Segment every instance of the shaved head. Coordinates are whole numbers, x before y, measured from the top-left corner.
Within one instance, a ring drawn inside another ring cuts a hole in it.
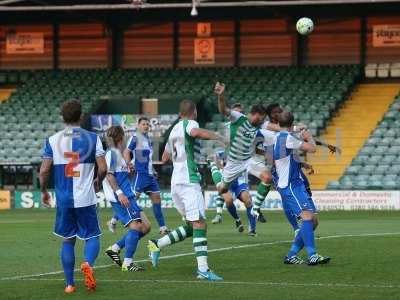
[[[189,100],[182,100],[180,104],[180,115],[183,117],[188,117],[194,115],[196,111],[196,106],[194,102]]]
[[[292,112],[287,111],[283,111],[279,116],[279,123],[280,127],[287,128],[289,128],[293,125],[294,121],[294,116]]]

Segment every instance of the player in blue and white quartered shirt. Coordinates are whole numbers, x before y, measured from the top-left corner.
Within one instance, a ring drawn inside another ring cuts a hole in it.
[[[133,262],[133,257],[138,245],[140,239],[150,231],[150,223],[142,210],[138,205],[135,199],[135,194],[132,189],[130,183],[128,166],[122,154],[126,146],[124,131],[121,126],[111,126],[106,133],[107,143],[109,148],[106,153],[107,171],[107,175],[103,182],[103,188],[106,199],[111,203],[114,213],[121,222],[124,227],[127,228],[127,233],[118,241],[106,250],[106,254],[118,265],[122,268],[122,271],[143,271],[143,267]],[[125,248],[125,257],[122,263],[119,254],[122,248]]]
[[[280,115],[279,123],[281,130],[276,137],[273,150],[273,160],[276,173],[276,181],[277,189],[281,196],[283,202],[295,216],[300,217],[302,222],[299,232],[295,238],[291,248],[284,261],[285,264],[300,264],[304,261],[297,256],[304,246],[308,255],[307,263],[310,265],[324,264],[329,262],[330,258],[319,255],[316,251],[314,233],[314,221],[316,208],[311,198],[306,189],[304,181],[301,176],[301,162],[296,159],[294,151],[298,149],[311,153],[316,151],[316,147],[315,142],[311,134],[307,131],[302,132],[302,140],[296,138],[292,134],[294,118],[292,113],[285,111]]]
[[[106,165],[104,157],[104,151],[99,137],[95,134],[79,127],[81,116],[81,105],[76,99],[64,103],[62,107],[62,116],[67,127],[46,139],[43,151],[43,159],[40,171],[40,181],[43,205],[50,205],[50,197],[47,188],[52,166],[53,170],[56,199],[56,216],[54,234],[63,238],[61,253],[61,259],[66,280],[65,293],[75,293],[74,271],[75,257],[75,247],[76,237],[85,241],[84,254],[85,261],[81,265],[81,269],[84,274],[86,287],[90,290],[95,290],[96,284],[92,268],[98,255],[100,246],[99,238],[101,234],[96,211],[97,198],[95,192],[95,185],[103,180],[106,173]],[[98,167],[97,180],[94,182],[95,168],[96,163]]]

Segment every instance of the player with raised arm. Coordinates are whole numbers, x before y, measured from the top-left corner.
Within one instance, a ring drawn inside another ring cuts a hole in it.
[[[75,253],[76,237],[85,241],[84,252],[84,261],[80,266],[84,276],[84,281],[88,290],[94,291],[96,287],[96,281],[94,276],[93,267],[99,252],[100,246],[99,237],[101,233],[99,226],[96,208],[97,200],[95,190],[105,177],[107,168],[104,156],[105,154],[99,137],[94,133],[81,128],[80,125],[82,112],[80,103],[76,100],[64,102],[61,112],[66,128],[47,138],[44,147],[42,164],[40,170],[41,200],[47,207],[50,203],[50,195],[47,190],[48,183],[52,166],[54,171],[56,202],[56,216],[54,234],[63,238],[61,250],[61,259],[66,281],[65,293],[72,293],[76,291],[74,277]],[[97,178],[94,182],[95,164],[98,166]]]
[[[151,226],[146,216],[135,200],[135,196],[130,183],[128,166],[122,154],[126,146],[124,131],[121,126],[112,126],[107,130],[106,135],[108,149],[106,153],[107,175],[103,183],[103,189],[107,200],[111,203],[114,213],[118,218],[127,230],[127,232],[121,239],[106,250],[106,254],[118,265],[121,267],[122,271],[141,271],[145,269],[133,261],[133,257],[136,251],[140,239],[150,231]],[[122,248],[125,248],[125,257],[122,263],[119,255]]]
[[[230,109],[226,106],[224,97],[225,85],[218,82],[215,87],[215,92],[218,98],[218,108],[220,113],[229,118],[231,122],[230,129],[230,140],[227,159],[227,162],[223,170],[221,182],[217,184],[218,191],[221,195],[227,192],[230,184],[237,178],[245,173],[246,173],[248,162],[254,152],[256,136],[259,128],[263,123],[266,116],[266,112],[264,106],[260,104],[253,105],[248,116],[247,117],[241,113]]]
[[[305,130],[301,134],[303,140],[298,139],[292,135],[294,118],[291,112],[284,111],[280,114],[279,123],[281,130],[276,137],[273,150],[273,158],[276,174],[276,179],[277,189],[281,196],[282,200],[289,209],[296,217],[300,217],[302,221],[300,229],[293,242],[290,250],[284,260],[284,264],[300,264],[304,261],[297,256],[304,246],[308,255],[307,265],[327,264],[330,261],[330,257],[324,257],[316,253],[314,233],[314,221],[316,209],[313,201],[307,191],[303,180],[301,176],[301,163],[296,159],[294,151],[298,149],[306,152],[313,153],[316,151],[316,144],[310,132]]]
[[[180,104],[180,116],[181,120],[172,128],[161,161],[166,162],[172,159],[173,165],[173,172],[171,182],[171,196],[178,211],[185,219],[187,223],[157,240],[150,240],[148,247],[154,268],[158,265],[160,254],[160,249],[181,241],[189,237],[193,236],[193,245],[197,261],[197,274],[199,279],[205,279],[211,281],[223,280],[209,269],[207,257],[208,253],[205,216],[205,203],[200,185],[201,177],[196,163],[194,159],[194,147],[195,139],[216,140],[223,141],[222,137],[216,133],[200,128],[198,124],[195,120],[197,117],[197,112],[195,104],[191,101],[187,100],[183,100]]]

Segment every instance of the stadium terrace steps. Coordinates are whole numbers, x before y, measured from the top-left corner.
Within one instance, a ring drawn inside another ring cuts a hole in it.
[[[342,148],[342,156],[327,155],[327,151],[318,151],[316,154],[307,156],[309,160],[316,168],[316,174],[309,177],[313,189],[325,189],[329,181],[337,181],[344,173],[346,169],[360,150],[385,113],[388,109],[394,98],[400,90],[400,84],[362,84],[357,86],[347,102],[344,103],[344,107],[339,110],[337,116],[333,118],[326,131],[320,138],[328,143],[335,144]]]
[[[14,88],[1,88],[0,91],[0,102],[2,102],[8,100],[11,95],[16,89]]]

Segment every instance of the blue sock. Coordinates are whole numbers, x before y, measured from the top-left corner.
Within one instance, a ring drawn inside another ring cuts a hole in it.
[[[306,250],[309,257],[315,254],[316,253],[314,235],[313,225],[313,221],[311,220],[305,220],[307,221],[303,221],[300,231],[298,234],[300,235],[301,234],[304,244]]]
[[[288,221],[293,228],[293,230],[295,230],[299,229],[298,221],[296,216],[289,210],[284,209],[284,212]]]
[[[302,249],[303,249],[304,245],[303,239],[299,231],[295,238],[293,242],[290,250],[287,256],[290,257],[297,255]]]
[[[95,261],[99,253],[100,248],[100,244],[99,237],[94,237],[87,240],[86,239],[84,250],[84,255],[85,259],[89,264],[90,266],[94,266]]]
[[[74,249],[75,243],[75,239],[70,239],[68,240],[64,240],[62,244],[61,251],[61,259],[66,281],[66,285],[74,285],[74,276],[75,254]]]
[[[165,226],[165,222],[164,217],[162,212],[161,203],[152,203],[153,213],[156,219],[159,226],[160,227]]]
[[[125,258],[133,258],[133,256],[137,248],[138,242],[140,238],[139,239],[140,232],[136,230],[130,229],[126,235],[125,240],[126,247],[125,254]]]
[[[121,248],[119,249],[123,249],[125,246],[126,233],[120,240],[115,243]]]
[[[252,206],[246,209],[249,222],[250,228],[250,230],[255,231],[256,229],[256,218],[251,214]]]
[[[239,218],[239,216],[238,216],[236,207],[233,203],[229,205],[227,203],[226,207],[231,216],[236,220],[240,219]]]

